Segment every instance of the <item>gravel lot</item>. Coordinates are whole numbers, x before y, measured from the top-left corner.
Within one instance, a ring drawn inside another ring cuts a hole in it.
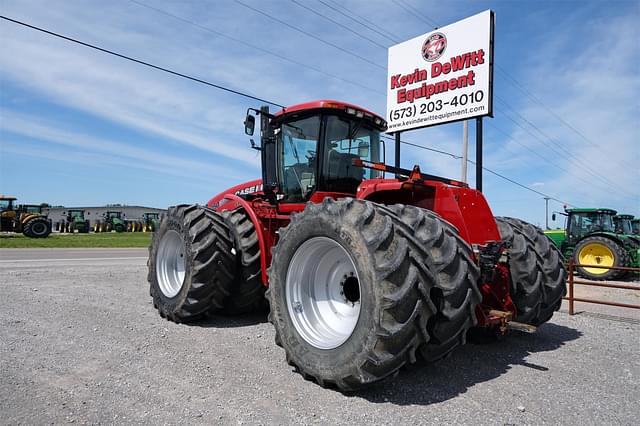
[[[500,342],[486,345],[468,345],[457,350],[451,357],[435,365],[406,369],[396,378],[350,396],[324,389],[294,373],[284,360],[284,352],[273,343],[273,329],[262,316],[228,318],[217,317],[195,325],[177,325],[161,319],[153,308],[148,294],[145,261],[139,252],[129,251],[103,256],[76,255],[84,260],[65,259],[68,253],[57,260],[13,261],[15,251],[0,250],[0,270],[3,294],[0,305],[0,424],[90,423],[251,424],[549,424],[637,424],[640,412],[640,320],[617,310],[572,316],[561,311],[535,335],[512,334]]]

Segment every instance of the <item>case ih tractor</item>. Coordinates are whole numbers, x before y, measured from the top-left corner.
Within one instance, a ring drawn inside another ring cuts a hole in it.
[[[387,129],[382,117],[354,105],[333,101],[317,101],[290,107],[272,115],[267,108],[248,110],[244,131],[252,136],[257,114],[261,123],[261,145],[251,144],[262,153],[262,178],[236,186],[212,198],[207,206],[185,205],[172,206],[162,220],[150,247],[148,279],[153,302],[162,317],[178,322],[191,321],[211,311],[244,312],[261,303],[265,289],[270,308],[269,319],[275,328],[277,344],[284,348],[288,363],[304,376],[324,386],[350,391],[393,375],[402,367],[419,359],[431,361],[439,360],[465,341],[468,330],[476,325],[503,334],[509,327],[530,331],[550,319],[565,293],[566,271],[561,253],[538,228],[514,218],[495,218],[481,193],[458,181],[421,173],[417,166],[410,171],[381,164],[380,133]],[[385,179],[385,171],[396,176]]]
[[[37,206],[40,210],[36,211],[32,208],[14,208],[15,197],[6,196],[0,195],[0,231],[5,232],[10,232],[23,233],[25,236],[33,238],[44,238],[48,237],[52,230],[51,223],[47,217],[41,214],[41,206]],[[34,205],[28,205],[30,207]]]
[[[560,249],[567,259],[572,258],[576,264],[600,266],[625,266],[636,267],[640,266],[640,244],[638,244],[637,237],[616,231],[623,229],[616,226],[614,221],[617,213],[615,210],[604,208],[576,208],[574,209],[565,209],[565,213],[559,213],[566,216],[565,230],[544,231]],[[576,270],[584,277],[594,280],[608,280],[617,279],[625,275],[624,271],[584,267],[580,267]],[[555,212],[552,217],[555,221]]]

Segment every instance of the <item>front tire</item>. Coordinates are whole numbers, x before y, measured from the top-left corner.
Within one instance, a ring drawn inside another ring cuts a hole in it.
[[[577,264],[620,267],[625,266],[627,254],[624,248],[609,238],[598,236],[586,237],[578,243],[574,250],[574,262]],[[613,280],[621,278],[626,273],[623,271],[611,269],[591,268],[587,267],[578,267],[577,272],[584,277],[593,280]]]
[[[560,251],[544,233],[541,229],[521,220],[508,217],[495,217],[502,240],[510,243],[509,256],[509,267],[511,278],[511,297],[516,307],[517,314],[514,320],[536,326],[546,322],[552,317],[554,311],[559,309],[566,291],[566,284],[567,274],[564,264],[564,259]]]
[[[220,215],[213,211],[197,205],[179,205],[169,209],[153,238],[149,249],[148,278],[154,305],[162,316],[175,322],[185,322],[194,320],[211,310],[218,310],[222,308],[224,299],[228,297],[234,276],[235,260],[232,251],[233,245],[229,229]]]
[[[52,230],[51,223],[44,217],[36,217],[26,222],[28,223],[24,226],[23,233],[24,235],[31,238],[44,238],[48,237]]]

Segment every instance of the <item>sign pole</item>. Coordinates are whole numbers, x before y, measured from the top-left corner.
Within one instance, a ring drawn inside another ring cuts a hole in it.
[[[468,149],[468,120],[463,120],[463,148],[462,153],[461,176],[461,181],[467,184],[467,171]]]
[[[395,166],[396,168],[400,168],[400,147],[401,141],[400,137],[401,133],[402,132],[399,131],[395,132]],[[395,178],[399,177],[397,174]]]
[[[482,117],[476,119],[476,189],[482,193],[482,180],[483,158],[483,134]]]

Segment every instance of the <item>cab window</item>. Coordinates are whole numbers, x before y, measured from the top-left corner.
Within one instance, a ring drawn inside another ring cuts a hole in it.
[[[380,177],[380,171],[368,169],[352,165],[355,158],[375,162],[379,162],[380,132],[368,126],[360,119],[346,119],[336,116],[328,116],[327,121],[324,163],[323,168],[324,185],[323,189],[328,191],[335,192],[355,193],[358,186],[364,179],[370,179]]]
[[[316,185],[316,153],[320,131],[320,117],[313,116],[307,118],[283,124],[279,130],[277,136],[280,140],[280,162],[282,166],[279,171],[280,189],[284,202],[302,202],[307,201],[314,190]]]

